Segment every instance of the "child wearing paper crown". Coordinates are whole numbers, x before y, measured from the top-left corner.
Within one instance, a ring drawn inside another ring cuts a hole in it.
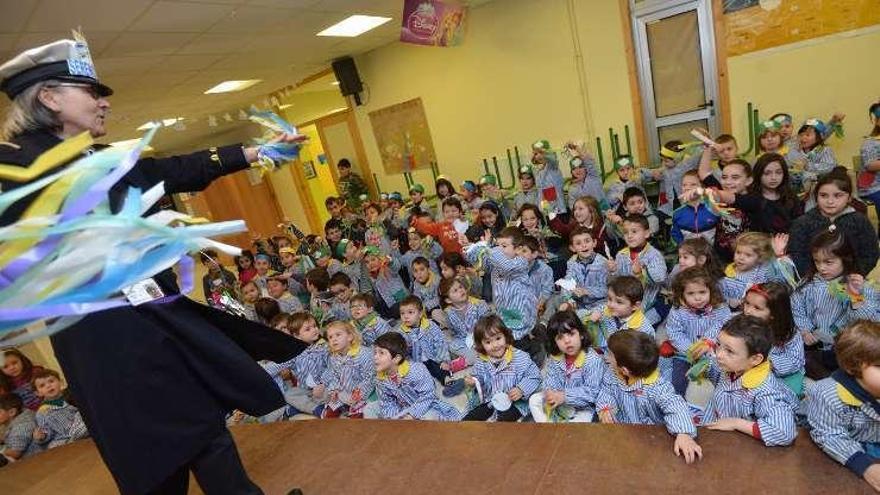
[[[702,457],[702,450],[695,440],[697,433],[687,403],[661,375],[658,366],[658,350],[653,338],[645,334],[632,330],[624,330],[611,336],[608,343],[609,351],[606,355],[609,371],[603,380],[603,385],[596,401],[596,408],[600,421],[605,424],[614,423],[655,425],[664,424],[668,432],[675,437],[673,449],[677,456],[683,456],[688,464]]]
[[[642,187],[641,180],[641,175],[636,172],[635,168],[635,164],[632,157],[628,155],[621,155],[614,163],[614,174],[610,174],[604,183],[605,195],[608,205],[608,211],[615,211],[621,204],[623,200],[623,193],[629,187]]]
[[[421,184],[415,183],[409,187],[410,202],[408,206],[407,212],[408,221],[411,222],[413,216],[419,213],[425,213],[432,219],[437,217],[437,213],[435,208],[429,204],[425,198],[425,187]]]
[[[789,150],[781,133],[781,125],[775,120],[768,120],[758,124],[757,134],[758,148],[760,152],[758,156],[768,153],[776,153],[785,156],[788,154]]]
[[[401,265],[397,259],[384,255],[377,248],[370,246],[364,249],[364,262],[375,296],[376,310],[384,319],[399,319],[399,303],[408,296],[409,292],[406,288],[399,274]]]
[[[461,202],[466,214],[465,218],[471,222],[476,221],[473,217],[484,200],[481,196],[477,184],[470,180],[466,180],[462,182],[460,189]]]
[[[811,427],[810,436],[819,447],[834,460],[850,469],[854,474],[865,479],[875,491],[880,491],[880,414],[880,383],[877,363],[880,362],[880,324],[873,322],[857,321],[841,332],[836,342],[836,359],[841,367],[830,376],[816,383],[807,390],[807,417]]]
[[[593,417],[596,398],[601,388],[603,377],[606,372],[605,362],[591,347],[591,337],[574,311],[563,311],[557,313],[550,319],[545,344],[551,358],[548,362],[543,381],[543,392],[538,392],[531,396],[529,403],[530,411],[535,422],[591,422]]]
[[[738,315],[725,324],[718,335],[714,362],[708,375],[715,388],[702,420],[704,426],[712,430],[735,431],[749,435],[761,441],[767,446],[783,446],[792,444],[797,436],[795,413],[798,407],[797,399],[790,389],[773,374],[768,356],[772,345],[772,336],[763,320],[748,315]]]
[[[679,207],[678,197],[683,193],[682,186],[682,177],[684,173],[697,168],[699,160],[692,157],[688,160],[685,159],[686,147],[680,140],[673,140],[665,143],[660,150],[661,168],[644,172],[650,174],[651,178],[660,182],[660,196],[658,200],[658,210],[667,217],[671,217],[675,209]]]
[[[483,203],[490,201],[494,203],[502,212],[506,218],[511,216],[511,198],[508,198],[504,191],[498,185],[498,180],[493,174],[486,174],[480,178],[479,185],[481,194],[483,199]]]
[[[855,318],[876,319],[875,290],[865,284],[863,276],[856,271],[854,252],[844,235],[837,230],[823,232],[814,238],[810,245],[813,262],[805,274],[801,284],[792,295],[792,312],[795,325],[802,336],[806,347],[806,375],[813,379],[823,379],[837,368],[833,352],[834,341],[839,331]]]
[[[529,414],[528,402],[533,394],[541,388],[541,372],[528,354],[514,347],[514,336],[497,315],[489,315],[480,319],[474,329],[474,346],[479,356],[472,370],[472,375],[465,378],[466,384],[472,388],[469,402],[470,410],[462,420],[469,421],[486,421],[492,419],[498,421],[515,422]]]
[[[331,276],[339,272],[345,273],[350,279],[353,286],[359,292],[369,292],[373,289],[367,279],[362,259],[363,254],[361,248],[360,243],[349,239],[341,239],[336,247],[337,254],[343,258],[341,263],[331,263],[328,267],[328,272]]]
[[[540,204],[541,198],[539,189],[535,186],[535,177],[533,169],[530,165],[522,165],[518,171],[521,189],[517,191],[513,198],[513,211],[519,211],[524,204],[531,204],[536,205]]]
[[[689,381],[698,378],[708,362],[700,360],[714,347],[720,328],[731,318],[731,311],[726,305],[715,280],[704,268],[695,266],[681,271],[675,278],[672,294],[672,308],[666,321],[666,331],[672,348],[667,357],[673,357],[671,382],[677,393],[684,397]]]
[[[572,177],[568,184],[567,197],[567,203],[569,210],[573,210],[575,201],[582,197],[592,197],[600,204],[605,202],[605,194],[601,174],[596,166],[594,158],[583,142],[568,141],[564,146],[563,155],[568,157]]]
[[[880,177],[877,172],[880,172],[880,101],[871,104],[868,111],[872,127],[871,131],[863,141],[860,150],[861,163],[858,172],[858,181],[857,179],[859,197],[871,201],[880,217]]]
[[[550,143],[546,140],[540,140],[532,145],[533,153],[531,161],[535,169],[534,180],[540,195],[540,200],[545,200],[549,203],[548,210],[560,213],[567,211],[564,195],[564,179],[559,168],[558,156],[550,147]]]
[[[373,348],[373,361],[376,372],[380,419],[403,419],[457,421],[461,419],[461,413],[453,406],[443,401],[436,396],[434,381],[424,364],[407,359],[407,343],[400,334],[391,332],[378,337]]]
[[[809,193],[811,185],[820,177],[829,172],[836,166],[837,162],[832,149],[824,144],[829,131],[829,125],[818,119],[813,118],[805,121],[797,132],[798,145],[790,149],[786,158],[792,168],[802,174],[804,183],[804,190]]]

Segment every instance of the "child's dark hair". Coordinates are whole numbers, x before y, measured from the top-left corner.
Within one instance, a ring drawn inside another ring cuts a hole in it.
[[[818,179],[813,190],[813,195],[814,199],[818,199],[818,195],[820,188],[826,185],[831,184],[835,185],[837,188],[851,196],[852,196],[853,192],[852,182],[845,167],[841,166],[836,166],[829,172]]]
[[[301,311],[289,315],[288,320],[288,330],[292,336],[298,336],[304,324],[310,320],[317,322],[315,318],[310,312]]]
[[[477,352],[484,355],[487,355],[482,343],[483,339],[499,334],[503,335],[508,345],[513,345],[514,339],[511,331],[497,315],[487,315],[478,320],[474,328],[474,347]]]
[[[711,244],[703,237],[697,237],[685,239],[678,247],[678,252],[684,252],[693,256],[699,261],[699,257],[704,257],[705,261],[702,265],[709,273],[709,275],[718,280],[724,277],[724,274],[716,252]]]
[[[682,173],[682,181],[684,177],[690,177],[694,178],[699,182],[701,182],[699,172],[694,169],[686,171],[683,175]]]
[[[18,414],[22,412],[24,405],[22,398],[17,394],[11,393],[7,393],[9,394],[0,395],[0,410],[6,411],[12,409],[16,409]]]
[[[452,183],[447,178],[441,177],[435,180],[435,190],[439,196],[439,190],[441,185],[445,185],[447,189],[447,194],[446,198],[449,199],[451,196],[456,194],[456,190]],[[446,206],[445,199],[443,205]],[[461,206],[459,202],[459,209],[461,209]]]
[[[330,196],[326,198],[324,203],[326,208],[330,209],[329,208],[331,205],[339,203],[344,201],[340,198],[332,196]],[[325,225],[325,229],[326,231],[326,227]]]
[[[358,293],[352,297],[350,301],[352,305],[356,303],[363,303],[366,307],[371,308],[375,306],[375,299],[371,294],[367,293]]]
[[[418,265],[428,269],[430,269],[430,263],[427,258],[423,256],[419,256],[415,258],[414,258],[412,262],[412,266]]]
[[[754,285],[747,290],[746,295],[753,293],[758,294],[766,300],[767,307],[770,313],[770,319],[767,323],[771,330],[773,344],[780,347],[790,341],[797,331],[794,324],[791,306],[791,294],[787,285],[776,280]]]
[[[406,358],[407,352],[407,343],[403,336],[397,332],[388,332],[377,337],[373,345],[376,347],[387,350],[393,359],[399,356],[402,363]]]
[[[763,197],[763,187],[761,183],[761,179],[767,166],[775,162],[780,164],[783,174],[783,178],[776,190],[780,196],[779,201],[785,209],[791,210],[797,205],[797,196],[791,186],[789,168],[785,159],[782,155],[775,153],[766,153],[757,158],[752,171],[752,175],[753,179],[749,189],[751,193],[755,194],[759,197]]]
[[[577,332],[581,338],[581,349],[587,349],[593,344],[589,333],[586,329],[581,320],[573,310],[556,312],[550,319],[547,325],[545,348],[550,355],[560,355],[562,352],[556,343],[557,336],[570,333]]]
[[[874,137],[880,135],[880,102],[876,102],[871,104],[868,111],[872,121],[874,124],[873,128],[870,134],[870,136]]]
[[[284,286],[287,287],[289,286],[289,282],[286,278],[279,276],[273,276],[268,279],[268,281],[272,281],[280,283]]]
[[[31,386],[35,388],[36,387],[35,382],[39,379],[44,379],[49,377],[53,377],[58,380],[62,380],[60,374],[56,371],[51,369],[43,368],[37,368],[32,374],[30,382]]]
[[[824,138],[817,128],[811,125],[805,124],[799,128],[797,134],[799,135],[805,133],[811,129],[816,137],[816,142],[806,151],[811,151],[816,148],[824,144]]]
[[[520,229],[516,227],[506,227],[495,235],[496,240],[502,238],[506,238],[511,240],[514,247],[518,247],[522,242],[523,235]]]
[[[343,227],[341,220],[331,218],[331,219],[326,222],[324,226],[325,237],[330,229],[334,229],[342,231]]]
[[[284,325],[285,329],[284,332],[291,335],[290,325],[290,321],[291,315],[284,313],[280,313],[269,321],[269,326],[276,329],[280,325]]]
[[[466,291],[469,290],[469,284],[466,278],[461,276],[455,276],[455,277],[443,279],[440,282],[438,289],[438,295],[440,300],[441,308],[446,309],[450,304],[447,300],[449,293],[455,283],[459,283]]]
[[[347,158],[341,158],[337,164],[337,168],[347,168],[351,170],[352,166],[350,162]]]
[[[317,291],[322,292],[328,290],[330,282],[330,277],[328,271],[324,268],[314,268],[307,272],[305,276],[305,281],[316,289]]]
[[[579,225],[573,229],[569,235],[569,244],[572,245],[575,237],[583,235],[588,235],[591,239],[596,240],[593,231],[589,228]]]
[[[644,296],[644,288],[641,281],[637,278],[633,276],[618,276],[611,279],[608,283],[608,290],[613,291],[615,295],[626,298],[630,303],[635,304],[642,301]]]
[[[234,262],[240,273],[241,267],[241,263],[239,262],[243,259],[248,259],[251,263],[252,269],[255,262],[254,254],[249,250],[242,250],[240,255],[234,257]]]
[[[752,168],[751,164],[742,159],[736,158],[735,159],[725,162],[719,164],[722,171],[729,166],[734,165],[738,165],[742,167],[746,176],[752,176]]]
[[[262,322],[269,323],[277,315],[281,313],[279,303],[274,299],[267,297],[262,297],[255,302],[254,307],[255,312]]]
[[[641,188],[637,187],[627,187],[624,191],[622,197],[622,204],[625,205],[628,200],[633,197],[640,197],[644,199],[647,206],[647,196]]]
[[[678,153],[684,151],[683,142],[679,140],[671,140],[664,143],[663,147],[668,149],[671,151]]]
[[[672,285],[673,297],[672,305],[676,307],[680,307],[684,305],[684,295],[687,284],[692,283],[701,283],[707,287],[710,295],[709,304],[712,307],[716,307],[725,300],[718,286],[718,279],[711,276],[704,267],[694,266],[683,270],[676,275]]]
[[[200,251],[200,260],[202,264],[207,265],[213,265],[218,263],[218,258],[219,256],[216,250],[208,248]]]
[[[345,273],[340,271],[332,275],[329,280],[329,286],[342,285],[349,287],[352,285],[352,281],[350,277]]]
[[[770,331],[767,326],[766,322],[756,317],[742,314],[738,314],[732,318],[722,326],[721,331],[730,336],[742,339],[744,342],[749,356],[753,356],[759,354],[766,360],[773,345],[773,339]]]
[[[535,252],[541,252],[541,245],[537,238],[533,236],[529,235],[524,235],[520,243],[520,247],[525,247],[534,253]]]
[[[438,262],[444,264],[453,270],[457,270],[460,267],[470,267],[470,265],[464,258],[461,253],[457,252],[446,252],[441,255]]]
[[[417,296],[413,295],[409,295],[403,299],[400,303],[400,307],[402,308],[405,306],[412,306],[416,307],[420,311],[424,311],[424,306],[423,301]]]
[[[845,279],[848,274],[858,273],[854,250],[841,229],[827,230],[821,232],[814,237],[810,244],[810,253],[811,257],[820,252],[826,252],[841,259],[843,267],[843,272],[841,275]],[[815,265],[815,261],[812,261],[803,280],[804,285],[813,279],[817,272]]]
[[[834,346],[838,364],[843,371],[857,378],[862,378],[862,366],[869,366],[880,365],[880,323],[866,320],[858,320],[852,323],[837,336]]]
[[[22,367],[21,378],[26,382],[30,382],[35,368],[32,361],[26,355],[16,348],[8,348],[3,350],[4,357],[15,357],[20,360]]]
[[[636,330],[626,329],[615,333],[608,338],[608,347],[613,355],[618,367],[626,368],[633,377],[642,378],[649,376],[657,367],[659,359],[659,353],[657,345],[652,337]]]
[[[499,226],[506,225],[506,220],[505,216],[498,205],[492,200],[487,200],[482,203],[479,207],[479,211],[488,210],[495,214],[497,218],[496,219],[494,228],[497,232]]]
[[[456,208],[462,213],[464,212],[463,206],[458,198],[454,197],[448,197],[442,201],[442,205],[441,210],[446,208],[448,206]]]
[[[377,203],[372,202],[368,202],[364,204],[363,209],[365,215],[368,209],[371,209],[375,211],[377,215],[381,214],[381,208],[379,204]]]
[[[737,144],[737,141],[735,137],[729,134],[721,134],[716,137],[714,141],[718,144],[732,143]]]
[[[546,226],[546,219],[544,215],[540,210],[538,206],[530,203],[526,203],[521,206],[516,215],[517,218],[521,218],[522,214],[526,211],[530,211],[534,214],[538,221],[538,226],[542,227]]]
[[[634,223],[639,225],[645,230],[650,230],[650,225],[648,220],[646,216],[638,213],[630,214],[624,216],[623,223]]]

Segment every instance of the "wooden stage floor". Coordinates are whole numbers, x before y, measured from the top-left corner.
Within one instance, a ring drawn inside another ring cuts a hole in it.
[[[706,493],[843,494],[872,493],[867,484],[820,452],[803,430],[792,448],[768,448],[742,434],[699,430],[705,459],[690,467],[672,453],[672,438],[660,427],[633,426],[460,423],[430,423],[395,421],[322,420],[243,426],[232,429],[248,472],[268,495],[285,494],[293,487],[301,487],[305,495],[348,494],[518,494],[647,493]],[[91,441],[82,441],[0,469],[0,494],[80,494],[97,495],[118,493]],[[191,493],[201,493],[193,483]]]

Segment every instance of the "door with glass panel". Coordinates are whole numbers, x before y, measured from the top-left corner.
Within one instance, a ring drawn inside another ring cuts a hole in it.
[[[717,97],[717,73],[715,59],[715,44],[712,26],[711,0],[631,0],[633,32],[646,134],[652,159],[657,156],[660,146],[669,140],[693,141],[689,131],[695,127],[706,128],[714,136],[718,131],[715,108]]]

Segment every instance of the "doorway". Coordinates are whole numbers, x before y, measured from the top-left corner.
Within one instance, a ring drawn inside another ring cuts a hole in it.
[[[715,44],[711,0],[631,0],[634,45],[637,64],[646,138],[651,158],[657,156],[661,145],[669,140],[693,141],[689,131],[695,127],[706,128],[713,136],[718,134],[719,127],[716,109],[718,91]]]

